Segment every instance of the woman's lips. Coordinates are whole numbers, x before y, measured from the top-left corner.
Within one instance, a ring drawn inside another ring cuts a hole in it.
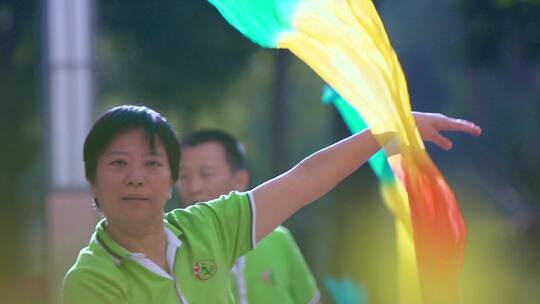
[[[146,201],[150,200],[148,198],[144,196],[134,195],[128,195],[130,196],[125,196],[121,198],[122,200],[127,201]]]

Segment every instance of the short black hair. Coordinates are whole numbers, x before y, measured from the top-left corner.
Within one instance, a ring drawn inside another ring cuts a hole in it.
[[[109,109],[97,119],[87,136],[84,143],[83,154],[85,169],[85,174],[88,181],[95,182],[97,163],[99,156],[103,153],[114,138],[121,133],[127,131],[135,129],[140,129],[144,131],[148,138],[151,150],[154,151],[156,146],[156,135],[161,140],[165,147],[170,165],[171,176],[174,182],[178,180],[180,149],[179,142],[176,134],[165,118],[162,114],[152,109],[145,106],[129,105],[124,105]]]
[[[247,169],[246,164],[245,155],[246,153],[243,144],[231,135],[221,130],[215,129],[202,129],[189,134],[182,139],[181,144],[181,148],[191,147],[210,142],[216,142],[224,148],[226,159],[229,165],[233,171]]]

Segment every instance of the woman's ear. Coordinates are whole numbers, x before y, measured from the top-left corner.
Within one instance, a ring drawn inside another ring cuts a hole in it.
[[[97,198],[93,198],[92,200],[92,204],[93,208],[97,211],[98,211],[102,210],[100,208],[99,202]]]
[[[98,191],[97,186],[95,182],[90,180],[87,180],[88,183],[90,187],[90,190],[93,195],[93,196],[97,201]]]

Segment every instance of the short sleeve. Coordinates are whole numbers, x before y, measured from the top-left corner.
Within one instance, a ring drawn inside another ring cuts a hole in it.
[[[318,303],[320,294],[313,275],[310,270],[302,254],[290,232],[284,227],[279,227],[280,232],[282,232],[284,242],[288,257],[288,263],[291,270],[291,294],[295,303]]]
[[[62,293],[62,304],[91,304],[95,303],[112,304],[121,304],[128,303],[122,293],[122,289],[119,283],[112,280],[109,276],[101,275],[97,272],[89,269],[73,269],[65,276]]]
[[[167,214],[167,220],[172,224],[178,223],[182,228],[190,230],[191,234],[195,233],[204,234],[197,237],[208,242],[214,242],[216,247],[221,248],[231,268],[237,258],[245,254],[254,248],[255,244],[255,206],[251,192],[232,192],[228,195],[225,195],[209,202],[199,203],[182,210],[173,211]]]

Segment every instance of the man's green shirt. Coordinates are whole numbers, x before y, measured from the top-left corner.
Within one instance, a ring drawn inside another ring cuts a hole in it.
[[[258,243],[256,248],[238,260],[233,269],[233,290],[238,304],[271,304],[275,303],[286,304],[296,304],[319,303],[319,294],[315,280],[306,263],[293,237],[285,227],[280,226]]]
[[[237,258],[247,253],[254,245],[254,208],[250,193],[234,193],[206,203],[200,203],[185,209],[177,209],[166,214],[164,219],[168,240],[168,258],[171,276],[139,253],[131,253],[113,241],[104,229],[104,220],[99,223],[88,247],[82,249],[75,264],[69,271],[64,279],[63,296],[64,304],[127,303],[134,304],[141,303],[197,303],[203,304],[216,303],[235,303],[230,289],[231,283],[230,272]]]

